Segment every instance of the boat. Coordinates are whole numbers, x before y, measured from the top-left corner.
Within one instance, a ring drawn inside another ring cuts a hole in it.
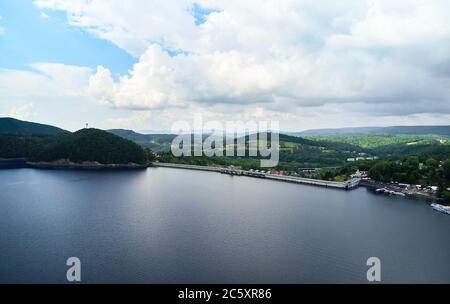
[[[441,205],[436,203],[432,203],[434,204],[431,204],[431,207],[435,210],[443,213],[448,214],[450,215],[450,207],[448,206]]]
[[[391,195],[395,195],[404,197],[407,195],[402,192],[399,192],[387,189],[388,188],[380,188],[375,190],[378,193],[383,193]]]
[[[395,192],[392,194],[399,196],[405,197],[407,195],[401,192]]]

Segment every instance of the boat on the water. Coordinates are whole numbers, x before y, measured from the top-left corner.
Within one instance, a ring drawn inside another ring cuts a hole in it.
[[[399,196],[405,197],[407,195],[401,192],[395,192],[392,194]]]
[[[450,215],[450,207],[448,206],[441,205],[436,203],[432,203],[434,204],[431,204],[431,207],[435,210],[443,213],[448,214]]]
[[[403,196],[403,197],[407,195],[405,194],[404,193],[391,190],[390,190],[386,188],[380,188],[375,190],[378,193],[383,193],[391,195]]]

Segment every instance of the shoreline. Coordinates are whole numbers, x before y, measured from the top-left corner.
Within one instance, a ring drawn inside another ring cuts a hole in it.
[[[394,188],[394,185],[387,183],[369,180],[361,180],[355,179],[342,182],[338,182],[312,179],[289,176],[285,176],[232,169],[220,167],[203,166],[173,163],[165,163],[151,162],[142,165],[133,163],[125,164],[103,164],[96,162],[90,162],[76,163],[63,160],[52,162],[29,162],[24,159],[0,159],[0,170],[5,169],[18,169],[29,168],[47,170],[144,170],[151,167],[155,167],[179,169],[212,172],[231,175],[261,178],[276,181],[294,183],[336,189],[347,190],[351,190],[363,187],[370,189],[377,189],[384,188],[403,193],[407,197],[422,200],[428,203],[441,202],[440,198],[424,193],[407,191]]]
[[[276,181],[294,183],[335,189],[348,190],[353,190],[362,187],[375,190],[381,188],[392,188],[391,184],[381,182],[358,179],[356,184],[354,180],[349,180],[345,182],[337,182],[287,176],[282,176],[271,174],[264,174],[264,176],[249,175],[243,174],[236,174],[232,172],[234,170],[218,167],[214,167],[169,163],[161,163],[153,162],[152,167],[172,168],[176,169],[193,170],[209,172],[214,172],[232,175],[256,177]],[[442,203],[440,198],[426,194],[423,194],[419,192],[412,193],[405,191],[400,191],[405,194],[404,198],[412,198],[420,200],[430,204],[434,202]],[[353,183],[352,186],[348,188],[344,187],[346,183]],[[235,170],[238,172],[246,172],[248,171]]]
[[[143,170],[152,167],[157,167],[212,172],[231,175],[252,177],[257,178],[262,178],[274,181],[294,183],[329,188],[344,190],[352,190],[359,187],[359,180],[355,179],[342,182],[338,182],[322,180],[318,180],[298,177],[287,176],[240,170],[229,169],[221,167],[217,167],[190,165],[185,164],[152,162],[143,165],[135,164],[101,164],[97,162],[90,162],[76,163],[63,160],[52,162],[29,162],[23,159],[0,159],[0,169],[13,169],[28,168],[48,170]]]
[[[431,203],[436,202],[441,202],[441,199],[437,197],[428,194],[417,192],[413,192],[395,188],[393,188],[393,184],[375,181],[362,180],[360,184],[360,186],[370,189],[376,190],[381,188],[392,189],[393,191],[397,191],[402,193],[405,194],[405,197],[410,198],[418,199],[424,201],[431,204]],[[383,193],[382,195],[387,195]]]
[[[63,164],[45,163],[39,162],[41,163],[28,163],[29,168],[39,169],[58,170],[131,170],[146,169],[150,166],[148,164],[144,165],[134,164],[105,164],[77,163]]]
[[[0,159],[0,169],[16,169],[31,168],[36,169],[59,170],[131,170],[146,169],[152,166],[152,163],[142,164],[129,163],[127,164],[103,164],[96,162],[85,162],[79,163],[71,162],[66,160],[62,160],[51,162],[30,162],[23,159]]]
[[[176,169],[193,170],[210,172],[214,172],[231,175],[252,177],[284,182],[287,182],[301,184],[331,188],[345,190],[351,190],[355,189],[359,187],[359,179],[353,179],[343,182],[338,182],[322,180],[311,179],[298,177],[277,175],[273,174],[263,173],[256,171],[248,171],[218,167],[199,166],[193,165],[170,163],[161,163],[156,162],[152,163],[153,167],[173,168]]]

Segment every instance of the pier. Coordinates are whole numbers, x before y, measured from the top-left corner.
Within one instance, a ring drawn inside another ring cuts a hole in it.
[[[212,167],[180,164],[164,163],[153,162],[153,167],[160,167],[173,168],[193,170],[213,172],[235,176],[245,176],[249,177],[262,178],[272,180],[288,182],[301,184],[318,186],[346,190],[350,190],[358,188],[361,180],[358,178],[354,178],[343,182],[339,182],[320,180],[297,177],[272,174],[265,173],[257,171],[248,171],[229,168]]]
[[[343,182],[336,182],[332,181],[320,180],[304,178],[288,176],[283,176],[270,174],[266,174],[266,179],[278,180],[288,182],[304,184],[309,185],[319,186],[347,190],[351,190],[359,187],[360,179],[353,179]]]

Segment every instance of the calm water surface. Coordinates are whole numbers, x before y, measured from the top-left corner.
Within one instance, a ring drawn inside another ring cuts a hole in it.
[[[80,257],[82,264],[82,281],[89,283],[315,283],[366,282],[367,259],[373,256],[381,258],[383,282],[450,282],[450,216],[435,212],[424,202],[403,198],[378,195],[363,188],[347,192],[343,191],[242,177],[234,177],[214,173],[162,168],[152,168],[145,171],[98,172],[80,171],[52,171],[28,169],[12,170],[0,170],[0,283],[64,283],[67,269],[65,263],[68,257]]]

